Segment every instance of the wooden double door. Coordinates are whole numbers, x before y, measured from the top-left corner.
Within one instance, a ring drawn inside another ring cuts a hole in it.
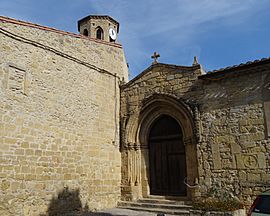
[[[181,128],[177,121],[173,118],[167,115],[163,115],[155,122],[151,128],[149,136],[149,147],[150,169],[150,192],[152,195],[175,196],[186,196],[186,185],[184,184],[184,180],[186,176],[186,160],[185,147],[183,143],[182,132]]]

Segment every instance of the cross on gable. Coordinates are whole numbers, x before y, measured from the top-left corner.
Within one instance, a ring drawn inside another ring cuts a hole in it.
[[[158,63],[157,60],[160,56],[161,55],[156,52],[154,52],[154,54],[150,57],[154,59],[155,60],[151,63],[153,64],[157,64]]]

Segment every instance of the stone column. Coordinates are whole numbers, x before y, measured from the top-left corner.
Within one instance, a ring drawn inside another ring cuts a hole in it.
[[[199,188],[195,187],[192,187],[197,184],[198,184],[198,171],[197,154],[196,141],[193,137],[189,137],[184,140],[186,155],[187,176],[186,179],[187,184],[188,184],[192,186],[191,188],[187,187],[187,198],[194,201],[195,197],[199,195]]]
[[[122,169],[123,173],[122,173],[124,181],[122,181],[122,193],[123,199],[128,200],[136,200],[141,197],[141,156],[140,147],[138,144],[134,143],[128,143],[125,147],[124,152],[122,158],[123,160],[122,165]]]
[[[149,167],[149,150],[146,146],[142,146],[141,149],[141,179],[142,197],[146,197],[150,195],[150,184],[149,186],[150,179],[149,172],[150,174]]]

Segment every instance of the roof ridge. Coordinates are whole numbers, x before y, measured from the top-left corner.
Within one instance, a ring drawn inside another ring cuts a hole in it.
[[[160,63],[159,62],[155,64],[152,64],[147,68],[140,73],[136,76],[130,80],[126,83],[121,86],[124,87],[125,87],[130,85],[143,76],[147,73],[152,69],[156,67],[161,66],[171,67],[179,69],[197,69],[201,68],[201,66],[199,63],[198,65],[186,66],[172,64]]]
[[[223,68],[217,69],[210,71],[205,72],[208,74],[217,73],[215,72],[220,72],[232,69],[236,69],[240,67],[251,65],[257,63],[262,63],[262,62],[270,60],[270,57],[266,57],[268,58],[264,58],[253,60],[254,61],[249,61],[242,63],[230,66],[225,67]]]
[[[117,43],[110,43],[105,41],[99,40],[92,38],[87,37],[79,34],[74,33],[61,30],[54,28],[33,23],[16,19],[10,18],[11,17],[0,16],[0,21],[5,22],[26,26],[39,29],[42,30],[49,31],[60,34],[67,35],[74,37],[88,40],[103,44],[104,44],[120,48],[122,48],[122,45]]]

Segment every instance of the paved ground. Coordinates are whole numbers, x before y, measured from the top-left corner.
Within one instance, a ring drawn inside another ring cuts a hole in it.
[[[99,213],[101,215],[99,216],[107,216],[105,215],[109,216],[111,215],[112,216],[157,216],[157,213],[144,212],[140,211],[136,211],[125,209],[116,208],[112,208],[112,209],[103,210],[102,212],[98,213],[99,212],[95,213],[98,216]],[[167,215],[165,216],[173,216],[171,215],[165,214]]]
[[[90,211],[84,212],[66,212],[62,214],[58,214],[56,215],[72,216],[163,216],[163,215],[162,214],[154,213],[143,211],[137,211],[126,209],[116,208],[112,208],[110,209],[102,210],[95,212],[88,212]],[[176,216],[174,215],[166,214],[165,216]],[[48,214],[51,215],[55,215],[55,214]],[[43,216],[45,216],[44,214]]]

